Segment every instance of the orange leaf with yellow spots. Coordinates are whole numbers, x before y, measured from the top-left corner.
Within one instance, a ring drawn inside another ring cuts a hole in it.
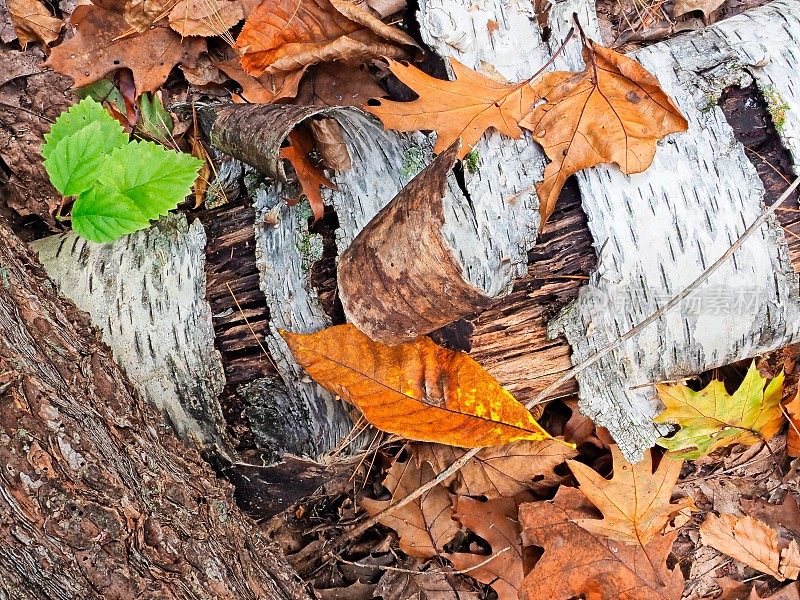
[[[425,337],[401,345],[389,346],[372,340],[352,325],[348,324],[329,328],[314,334],[281,333],[299,364],[322,386],[357,406],[369,422],[379,429],[415,440],[441,443],[467,448],[499,445],[524,440],[550,439],[550,435],[540,427],[528,410],[467,354],[441,347]]]

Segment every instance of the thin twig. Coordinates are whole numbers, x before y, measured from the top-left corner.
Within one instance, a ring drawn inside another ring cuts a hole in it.
[[[342,563],[366,569],[376,569],[414,575],[436,575],[440,574],[449,575],[455,575],[466,574],[484,566],[506,552],[511,550],[510,546],[493,554],[483,561],[468,568],[453,571],[451,570],[431,569],[427,571],[421,571],[381,565],[363,565],[359,563],[347,560],[336,554],[331,555],[334,559]]]

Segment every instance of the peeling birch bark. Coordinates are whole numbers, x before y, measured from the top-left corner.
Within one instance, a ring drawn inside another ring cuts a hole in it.
[[[71,232],[38,240],[32,244],[47,272],[64,295],[88,313],[112,351],[115,360],[125,370],[143,398],[164,412],[179,435],[202,449],[215,444],[225,447],[225,422],[217,399],[225,381],[219,354],[215,349],[210,307],[205,299],[205,233],[199,220],[188,225],[185,216],[172,215],[164,218],[151,228],[125,237],[111,244],[97,244],[84,240]]]
[[[783,124],[778,127],[795,164],[799,164],[800,98],[797,91],[797,67],[800,56],[800,2],[777,0],[769,5],[722,22],[705,30],[646,48],[635,55],[679,105],[690,124],[688,133],[673,135],[660,144],[653,165],[644,173],[627,177],[613,167],[601,167],[578,174],[586,215],[599,254],[598,267],[575,303],[563,312],[552,328],[564,331],[573,349],[573,361],[577,363],[604,346],[664,305],[722,255],[763,209],[764,187],[715,101],[724,87],[747,82],[751,77],[788,107]],[[659,409],[651,383],[686,376],[746,358],[796,342],[800,336],[800,308],[797,276],[792,270],[782,229],[774,220],[760,229],[683,305],[671,311],[625,345],[578,375],[582,412],[609,429],[628,459],[638,459],[662,432],[650,422]]]

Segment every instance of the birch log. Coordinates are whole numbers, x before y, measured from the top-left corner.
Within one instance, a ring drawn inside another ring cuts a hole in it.
[[[72,232],[37,240],[33,245],[48,273],[63,294],[88,313],[112,351],[114,358],[125,370],[143,397],[163,412],[180,436],[202,449],[215,445],[226,447],[224,418],[217,400],[225,381],[219,354],[215,349],[210,308],[205,298],[205,233],[199,221],[188,224],[185,216],[164,217],[154,227],[125,237],[111,244],[96,244],[80,238]]]
[[[578,174],[584,208],[599,256],[598,267],[574,304],[563,312],[552,329],[564,331],[573,349],[573,362],[579,362],[656,311],[718,259],[763,209],[764,187],[716,102],[723,88],[755,79],[769,102],[786,104],[785,115],[777,127],[797,166],[800,118],[796,76],[800,50],[800,2],[777,0],[769,5],[719,23],[708,29],[646,48],[634,56],[657,77],[690,122],[689,132],[672,136],[661,143],[652,166],[644,173],[628,177],[608,166]],[[763,226],[681,306],[672,310],[618,350],[578,375],[581,411],[609,429],[628,459],[638,459],[660,433],[650,420],[659,410],[651,383],[694,374],[796,342],[800,333],[800,308],[797,277],[790,264],[783,232],[774,220]]]

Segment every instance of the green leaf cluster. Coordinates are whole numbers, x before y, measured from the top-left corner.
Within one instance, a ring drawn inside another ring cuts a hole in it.
[[[79,235],[96,242],[108,242],[149,226],[150,221],[158,218],[176,207],[188,194],[203,162],[187,154],[173,151],[151,142],[141,141],[131,142],[121,125],[96,101],[88,97],[60,115],[45,138],[43,149],[44,164],[53,184],[63,195],[77,197],[72,209],[72,226]]]

